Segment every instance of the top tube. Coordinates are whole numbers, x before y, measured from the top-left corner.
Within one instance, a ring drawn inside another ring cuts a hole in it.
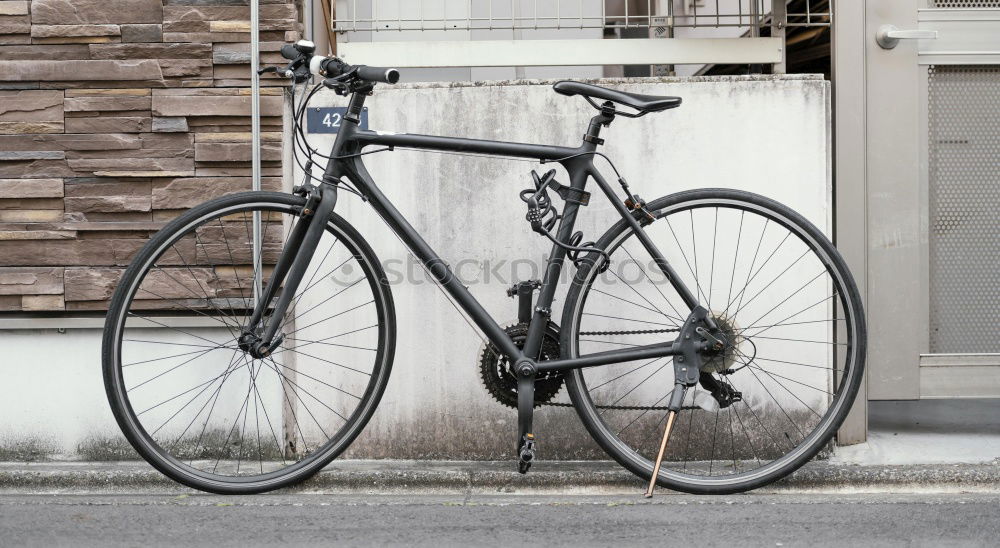
[[[453,137],[375,131],[356,129],[349,138],[363,146],[378,145],[436,151],[482,154],[554,161],[588,151],[586,146],[575,148],[559,146],[485,140]]]

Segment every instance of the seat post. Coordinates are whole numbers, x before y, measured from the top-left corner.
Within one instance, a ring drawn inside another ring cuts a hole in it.
[[[583,138],[585,142],[592,143],[596,145],[600,145],[604,144],[604,140],[599,137],[602,126],[607,128],[615,118],[616,114],[616,106],[610,101],[606,101],[601,105],[600,114],[596,115],[591,119],[587,132]]]

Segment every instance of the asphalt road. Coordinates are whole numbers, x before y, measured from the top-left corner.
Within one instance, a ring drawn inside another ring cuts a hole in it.
[[[247,497],[223,497],[204,495],[0,495],[0,546],[170,546],[209,545],[213,547],[270,545],[275,546],[325,545],[334,546],[450,546],[465,545],[542,546],[730,546],[997,546],[1000,541],[1000,494],[838,495],[746,495],[719,497],[664,495],[647,502],[637,496],[389,496],[287,494]]]

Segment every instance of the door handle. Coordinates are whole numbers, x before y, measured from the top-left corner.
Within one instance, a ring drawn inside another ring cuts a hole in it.
[[[885,49],[891,49],[895,48],[901,39],[936,39],[938,36],[938,32],[934,30],[901,30],[893,25],[882,25],[878,30],[876,34],[876,40],[879,46]]]

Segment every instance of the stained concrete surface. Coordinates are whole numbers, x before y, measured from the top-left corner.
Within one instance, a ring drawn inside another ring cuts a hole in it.
[[[353,494],[364,497],[389,494],[408,495],[483,495],[496,494],[539,495],[543,494],[634,495],[646,487],[638,478],[611,461],[541,461],[535,464],[528,475],[517,474],[513,461],[438,461],[336,460],[315,477],[285,493]],[[809,463],[789,477],[755,492],[780,494],[814,492],[838,493],[973,492],[1000,494],[1000,464],[1000,460],[985,464],[958,464],[891,466],[835,465],[826,460]],[[173,482],[143,462],[117,463],[77,463],[0,463],[0,494],[190,494],[194,491]]]
[[[15,546],[238,546],[323,544],[341,546],[462,546],[474,545],[614,546],[994,546],[1000,530],[1000,495],[745,495],[721,497],[661,496],[648,501],[637,496],[379,496],[278,495],[245,497],[185,496],[0,496],[0,524],[4,544]]]
[[[869,431],[867,443],[839,448],[832,460],[835,464],[878,465],[898,465],[995,462],[1000,458],[1000,399],[879,401],[869,403]]]

